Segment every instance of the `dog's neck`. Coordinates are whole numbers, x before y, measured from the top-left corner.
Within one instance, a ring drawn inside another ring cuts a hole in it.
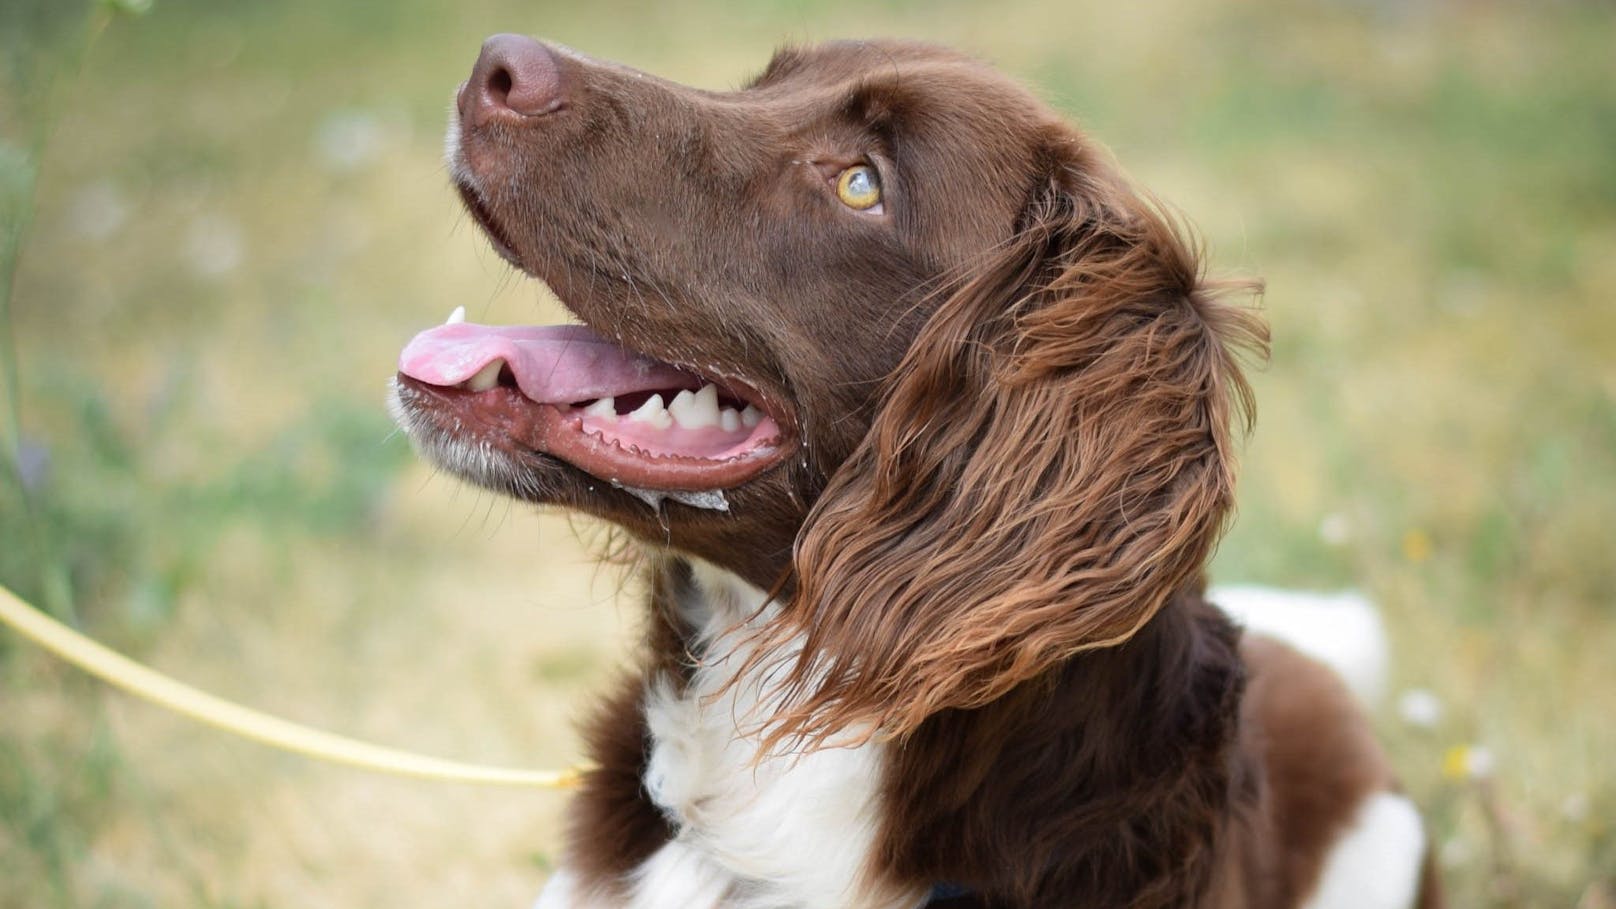
[[[768,677],[780,661],[794,659],[796,643],[790,641],[753,664],[754,628],[772,619],[777,608],[763,591],[730,572],[706,562],[674,558],[662,565],[653,587],[653,635],[669,635],[652,643],[659,662],[651,677],[644,702],[649,742],[642,787],[666,818],[674,837],[650,864],[637,885],[643,893],[723,892],[739,907],[854,904],[882,909],[907,909],[920,903],[926,887],[867,875],[880,840],[879,814],[872,812],[885,778],[885,748],[876,744],[779,755],[759,755],[755,729],[777,710]]]

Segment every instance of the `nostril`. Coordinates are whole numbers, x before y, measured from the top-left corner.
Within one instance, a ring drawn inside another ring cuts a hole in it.
[[[491,73],[487,85],[487,89],[490,94],[501,101],[508,99],[513,83],[511,75],[507,70],[501,68]]]
[[[494,110],[510,110],[510,96],[513,84],[513,80],[509,71],[503,67],[494,67],[483,80],[479,101],[481,106],[485,105]]]
[[[494,118],[532,117],[551,113],[565,106],[563,78],[559,63],[549,49],[536,40],[516,35],[496,35],[485,42],[465,91],[461,96],[461,114],[478,126]]]

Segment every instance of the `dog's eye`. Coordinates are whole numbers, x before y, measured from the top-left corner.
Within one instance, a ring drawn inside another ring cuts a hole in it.
[[[869,211],[880,204],[882,198],[879,177],[874,168],[868,165],[857,165],[843,170],[837,180],[837,195],[843,203],[856,210]]]

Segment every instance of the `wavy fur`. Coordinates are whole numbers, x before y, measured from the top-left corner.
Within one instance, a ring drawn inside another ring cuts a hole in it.
[[[1115,645],[1133,635],[1204,564],[1233,505],[1234,459],[1231,423],[1251,413],[1251,392],[1236,363],[1235,348],[1265,351],[1267,329],[1252,311],[1222,302],[1226,291],[1258,291],[1256,282],[1203,283],[1192,247],[1158,207],[1138,196],[1073,138],[1044,191],[1029,202],[1019,231],[939,306],[912,342],[867,436],[831,481],[805,523],[795,554],[796,590],[783,615],[785,633],[804,635],[803,653],[783,680],[791,707],[771,718],[771,744],[790,738],[820,741],[839,734],[901,736],[941,709],[981,706],[1083,650]]]

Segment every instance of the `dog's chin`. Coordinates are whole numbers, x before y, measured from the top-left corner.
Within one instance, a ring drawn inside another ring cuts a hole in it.
[[[387,404],[394,422],[405,434],[418,454],[434,466],[477,486],[514,498],[539,504],[566,504],[567,498],[566,463],[539,452],[514,451],[453,424],[453,418],[434,406],[431,392],[402,376],[396,376],[389,382]]]

